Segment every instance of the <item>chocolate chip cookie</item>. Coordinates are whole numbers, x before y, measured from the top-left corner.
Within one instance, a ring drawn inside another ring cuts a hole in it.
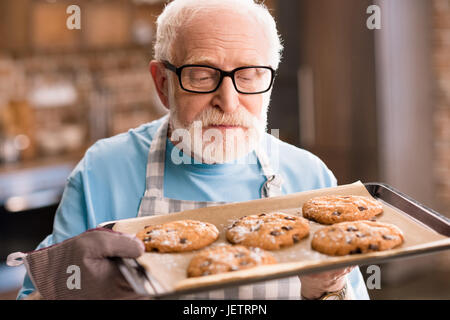
[[[403,232],[396,226],[392,224],[369,221],[356,221],[352,222],[344,222],[321,228],[314,233],[311,244],[312,248],[315,250],[328,255],[339,256],[350,254],[366,253],[370,252],[387,250],[398,246],[402,244],[404,240]]]
[[[272,213],[264,213],[257,215],[253,215],[245,216],[233,222],[233,224],[227,228],[226,235],[227,239],[232,243],[253,247],[259,247],[268,250],[275,250],[286,246],[290,246],[298,242],[309,234],[309,222],[302,217],[278,212]]]
[[[190,251],[202,248],[217,240],[219,232],[215,225],[210,223],[193,220],[180,220],[162,224],[146,226],[144,229],[137,233],[136,237],[142,240],[145,245],[146,251],[167,252],[181,252]]]
[[[313,198],[304,203],[302,210],[304,217],[316,222],[323,224],[331,224],[348,221],[367,220],[373,219],[377,215],[382,213],[383,211],[382,205],[377,201],[368,197],[351,195],[349,196],[322,196]]]
[[[246,269],[260,265],[273,264],[277,262],[275,258],[269,253],[259,248],[249,248],[238,245],[233,246],[229,245],[222,245],[203,250],[193,257],[188,267],[187,271],[188,277],[196,277]]]

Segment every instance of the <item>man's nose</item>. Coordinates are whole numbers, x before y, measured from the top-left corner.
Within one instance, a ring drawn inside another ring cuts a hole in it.
[[[230,77],[225,77],[216,92],[213,101],[213,106],[221,108],[224,113],[231,113],[239,106],[239,101],[238,97],[239,93],[236,90]]]

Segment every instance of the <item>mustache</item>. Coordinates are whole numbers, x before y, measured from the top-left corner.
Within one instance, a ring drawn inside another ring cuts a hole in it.
[[[219,125],[228,126],[240,126],[246,128],[250,128],[254,127],[255,123],[257,122],[257,118],[251,114],[243,107],[240,107],[232,113],[225,113],[221,111],[216,108],[209,108],[203,111],[194,121],[200,121],[203,127],[212,126],[221,126]]]

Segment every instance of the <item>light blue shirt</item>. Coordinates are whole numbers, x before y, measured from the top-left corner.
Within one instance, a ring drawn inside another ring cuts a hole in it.
[[[37,248],[43,248],[75,236],[104,222],[136,217],[145,190],[146,170],[149,148],[154,136],[162,121],[160,119],[113,137],[100,140],[90,147],[83,158],[69,176],[61,201],[56,213],[52,233],[43,240]],[[199,201],[217,201],[234,202],[260,199],[260,189],[266,180],[254,153],[247,154],[243,162],[211,165],[190,163],[174,164],[170,157],[180,151],[167,139],[165,163],[164,196],[168,198]],[[336,186],[336,178],[320,159],[309,152],[283,142],[268,134],[263,139],[269,147],[268,155],[274,170],[282,175],[283,180],[282,191],[286,194],[321,188]],[[368,299],[367,290],[358,267],[348,275],[357,299]],[[18,296],[19,300],[34,291],[30,278],[26,276]]]

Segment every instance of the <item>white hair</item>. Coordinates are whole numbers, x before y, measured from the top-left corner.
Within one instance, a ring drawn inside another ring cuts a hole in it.
[[[231,9],[243,15],[252,16],[261,26],[268,40],[269,60],[269,65],[276,70],[281,60],[281,56],[283,47],[277,30],[275,21],[264,4],[254,2],[254,0],[175,0],[167,4],[163,11],[159,16],[157,20],[157,33],[154,48],[155,59],[173,61],[173,46],[178,32],[178,28],[184,25],[194,18],[198,12],[203,12],[206,10]]]

